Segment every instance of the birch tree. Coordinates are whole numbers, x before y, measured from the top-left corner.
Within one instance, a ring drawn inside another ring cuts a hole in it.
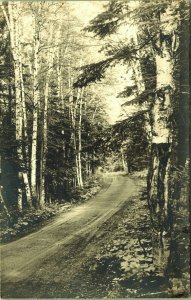
[[[43,118],[43,134],[41,147],[40,176],[40,186],[39,201],[39,205],[41,208],[44,207],[45,203],[45,171],[46,165],[47,145],[47,140],[48,132],[47,134],[48,126],[48,109],[49,91],[50,77],[52,72],[52,68],[53,64],[54,54],[52,46],[53,38],[53,25],[51,21],[50,26],[50,34],[48,42],[48,47],[49,47],[47,52],[47,66],[48,70],[46,74],[46,78],[44,90],[44,97]]]
[[[15,96],[15,102],[11,109],[12,113],[15,113],[14,120],[17,129],[13,129],[17,145],[18,176],[19,180],[17,205],[20,211],[25,206],[32,206],[42,208],[49,199],[53,200],[62,199],[62,195],[71,193],[76,187],[82,189],[87,178],[92,175],[98,160],[99,149],[94,150],[95,141],[99,134],[98,118],[100,123],[103,117],[98,115],[101,110],[98,103],[94,103],[93,97],[87,95],[83,88],[74,88],[73,83],[80,72],[79,68],[82,64],[81,60],[90,61],[90,53],[83,46],[86,38],[79,32],[78,21],[70,11],[68,3],[64,2],[10,2],[1,4],[0,9],[7,23],[6,28],[9,32],[11,53],[13,57],[14,73],[14,87],[9,90],[9,97]],[[14,154],[14,145],[11,145],[11,162],[14,169],[14,162],[12,158]],[[86,98],[91,97],[91,105]],[[88,127],[88,136],[85,132]],[[85,157],[89,159],[85,163]]]
[[[78,131],[78,145],[77,162],[78,174],[79,178],[78,179],[78,183],[80,187],[83,187],[82,169],[82,161],[81,156],[82,148],[82,122],[83,104],[83,90],[82,88],[79,98],[79,114]]]
[[[31,183],[32,199],[36,206],[37,202],[37,180],[36,176],[37,168],[37,142],[38,124],[38,120],[39,98],[39,84],[38,79],[39,67],[40,61],[39,61],[40,39],[40,30],[41,32],[40,23],[40,15],[42,12],[42,7],[41,3],[36,5],[34,8],[32,3],[31,2],[30,6],[33,18],[33,45],[32,50],[33,48],[32,69],[32,78],[33,76],[32,83],[33,87],[32,90],[33,104],[32,129],[32,133],[31,156]]]
[[[96,37],[103,39],[109,37],[109,41],[103,49],[107,57],[101,61],[87,65],[83,68],[83,72],[75,83],[76,87],[88,86],[88,84],[102,80],[108,68],[122,62],[128,67],[133,66],[136,80],[136,88],[138,93],[131,103],[139,103],[143,113],[147,115],[146,119],[145,128],[148,132],[150,143],[150,153],[151,159],[149,167],[148,184],[148,203],[150,208],[153,225],[160,233],[172,226],[172,216],[173,198],[178,197],[174,194],[172,186],[173,169],[172,164],[178,165],[178,158],[177,145],[181,139],[178,136],[179,128],[175,125],[177,121],[176,117],[177,115],[176,108],[179,102],[177,96],[177,92],[179,84],[177,80],[178,73],[177,68],[177,57],[180,59],[179,50],[179,41],[181,24],[187,16],[185,1],[155,1],[155,3],[144,1],[144,12],[142,9],[141,2],[136,2],[136,4],[131,6],[132,3],[117,1],[109,3],[105,11],[92,20],[86,30],[94,33]],[[147,71],[144,75],[142,59],[151,56],[150,62],[154,60],[153,69],[153,80]],[[129,40],[128,32],[128,28],[132,23],[135,24],[138,30],[136,36]],[[121,34],[123,38],[118,44],[112,43],[110,36],[115,35],[122,26]],[[142,105],[148,101],[148,107],[144,110]],[[182,14],[182,6],[186,9]],[[144,88],[147,81],[147,89]],[[127,31],[126,40],[124,37]]]
[[[18,194],[18,209],[22,211],[23,203],[22,187],[24,183],[26,195],[27,203],[30,207],[32,205],[31,200],[31,193],[29,183],[29,178],[26,169],[26,162],[24,161],[23,150],[23,121],[26,127],[26,113],[24,93],[24,89],[22,75],[22,57],[20,39],[20,26],[21,3],[9,2],[7,5],[7,10],[3,3],[1,4],[1,8],[5,17],[9,31],[11,44],[11,51],[13,56],[14,66],[15,88],[15,94],[16,132],[17,150],[19,171],[18,175],[19,179]],[[24,129],[25,134],[26,136],[26,129]]]
[[[159,222],[159,226],[164,227],[164,223],[168,221],[168,210],[170,197],[169,192],[169,183],[170,167],[172,162],[171,158],[172,148],[172,138],[173,131],[172,124],[169,123],[173,113],[173,104],[176,90],[175,77],[174,79],[175,62],[179,45],[179,39],[177,31],[179,24],[179,14],[176,10],[178,6],[177,1],[173,1],[163,12],[159,12],[158,15],[159,33],[157,34],[155,46],[156,72],[156,92],[154,102],[152,108],[152,118],[153,122],[152,131],[152,144],[151,148],[152,166],[149,181],[149,202],[153,212],[154,222]]]

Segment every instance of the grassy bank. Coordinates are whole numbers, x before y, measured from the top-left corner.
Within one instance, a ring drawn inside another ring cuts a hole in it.
[[[13,209],[9,211],[11,218],[11,224],[7,219],[3,211],[0,216],[1,243],[6,243],[17,239],[28,234],[37,230],[49,222],[51,219],[59,214],[69,210],[75,205],[77,205],[92,198],[100,189],[104,182],[99,178],[94,177],[89,180],[85,183],[84,187],[80,189],[80,188],[73,189],[70,194],[70,198],[61,202],[56,202],[47,204],[43,209],[24,209],[21,213]]]

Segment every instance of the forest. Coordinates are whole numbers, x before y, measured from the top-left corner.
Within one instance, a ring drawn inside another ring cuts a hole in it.
[[[183,263],[178,253],[185,251],[182,231],[187,234],[185,239],[189,240],[189,65],[189,3],[184,0],[162,0],[116,1],[82,1],[81,11],[79,1],[16,1],[0,2],[0,99],[1,103],[0,120],[0,195],[2,243],[14,240],[36,224],[49,219],[70,205],[77,205],[94,197],[102,188],[103,182],[108,173],[124,172],[128,177],[137,174],[144,174],[146,202],[153,234],[158,238],[157,246],[162,249],[167,238],[171,246],[166,272],[181,280],[181,285],[171,279],[180,296],[188,289],[188,253]],[[120,116],[112,122],[109,110],[111,96],[120,106]],[[88,2],[95,2],[96,11],[88,16]],[[87,6],[87,12],[82,10]]]

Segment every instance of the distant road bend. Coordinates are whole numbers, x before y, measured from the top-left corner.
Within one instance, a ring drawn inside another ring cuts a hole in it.
[[[72,280],[72,276],[77,270],[82,262],[82,256],[87,256],[86,248],[91,242],[92,238],[96,236],[104,223],[108,220],[118,211],[122,208],[125,203],[131,199],[131,197],[138,193],[138,187],[134,180],[121,174],[111,174],[109,182],[97,195],[87,202],[73,208],[69,211],[61,214],[40,230],[11,243],[1,246],[2,270],[2,296],[6,297],[7,293],[4,289],[7,283],[12,287],[13,291],[9,290],[9,296],[14,297],[14,284],[18,284],[28,280],[39,280],[47,282],[58,281]],[[78,250],[78,245],[83,243],[82,254]],[[72,252],[76,246],[76,253],[72,256]],[[23,295],[21,290],[20,295],[26,297],[26,294]],[[65,259],[65,256],[69,257],[69,261]],[[59,263],[54,263],[56,258]],[[65,275],[63,277],[63,270]]]

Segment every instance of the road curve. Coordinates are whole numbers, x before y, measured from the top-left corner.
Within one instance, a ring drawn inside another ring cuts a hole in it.
[[[110,175],[111,181],[110,185],[101,191],[89,201],[73,208],[69,211],[61,214],[47,225],[38,231],[11,243],[1,246],[2,274],[2,296],[6,298],[6,293],[4,290],[4,284],[8,283],[14,287],[15,284],[34,278],[47,281],[51,283],[56,278],[63,281],[63,277],[58,276],[64,271],[69,281],[81,261],[77,256],[79,252],[77,248],[79,243],[84,243],[83,247],[83,251],[90,242],[91,244],[91,239],[98,233],[103,224],[117,212],[133,196],[138,193],[138,187],[134,180],[121,174],[119,175]],[[62,261],[64,253],[69,255],[71,251],[75,251],[72,248],[76,247],[76,256],[74,265],[72,271],[71,264],[67,271],[67,263],[63,264],[64,270],[62,270]],[[56,256],[58,262],[60,257],[60,264],[55,265],[53,262]]]

